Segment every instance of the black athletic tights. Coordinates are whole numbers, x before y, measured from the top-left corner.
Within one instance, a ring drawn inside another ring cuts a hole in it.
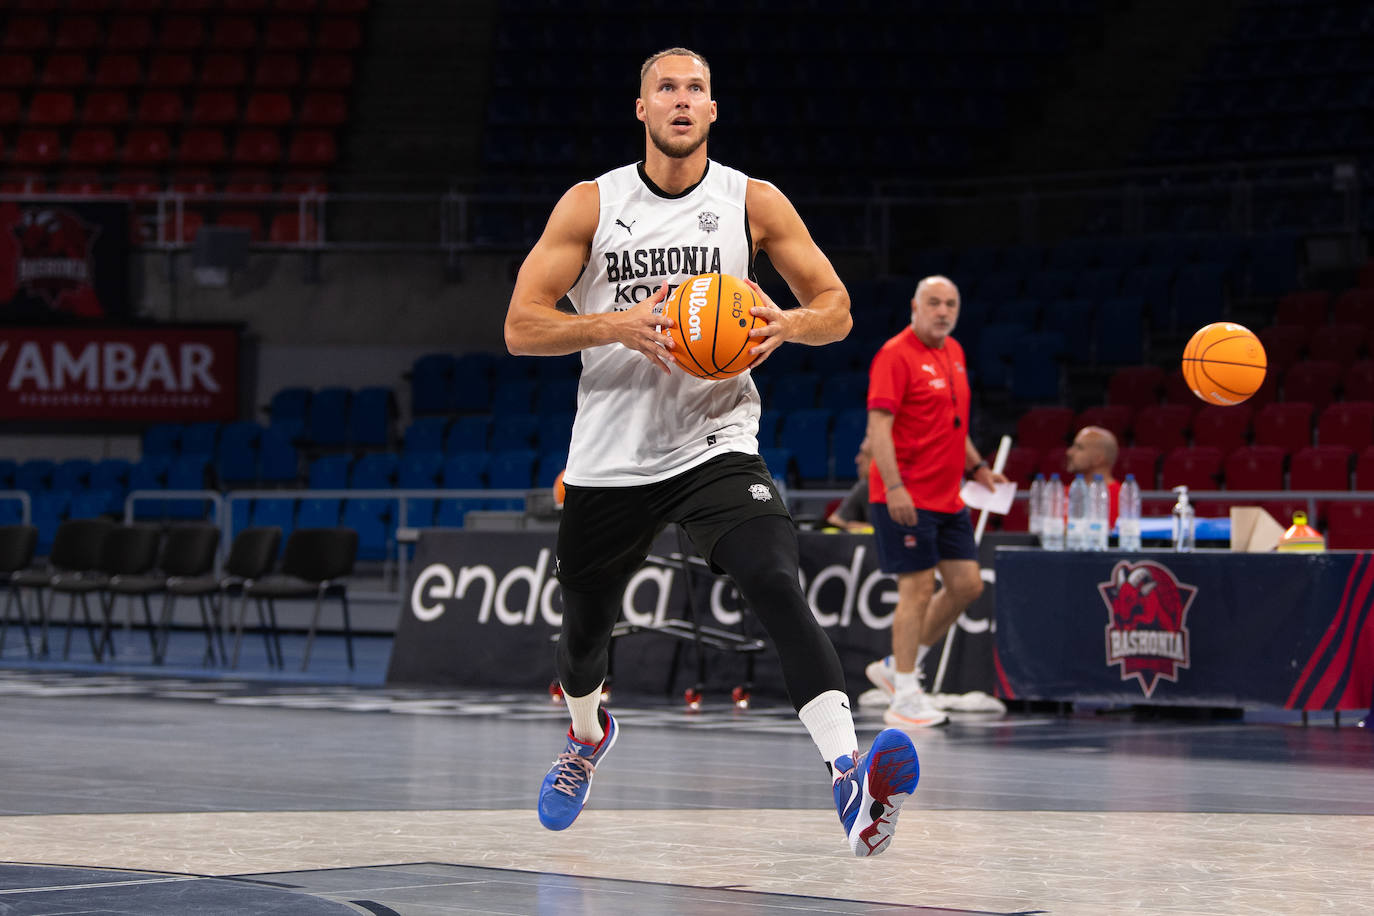
[[[711,561],[732,578],[746,603],[766,629],[778,652],[789,697],[798,710],[823,691],[845,689],[843,671],[834,647],[808,607],[798,580],[798,547],[791,521],[781,515],[752,518],[727,532],[717,543]],[[564,690],[569,696],[584,696],[599,688],[607,673],[607,650],[627,580],[620,580],[597,592],[573,592],[563,587],[564,618],[562,633],[556,649],[556,668]]]

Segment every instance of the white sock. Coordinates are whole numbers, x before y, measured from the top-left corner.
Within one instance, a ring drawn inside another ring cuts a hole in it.
[[[911,672],[906,672],[894,671],[894,693],[898,695],[904,695],[914,693],[919,690],[920,684],[918,676],[914,668]]]
[[[917,666],[920,666],[931,647],[927,645],[919,645],[916,657],[916,662]]]
[[[848,757],[857,750],[858,744],[848,698],[842,691],[828,690],[815,697],[799,710],[798,716],[809,732],[824,760],[833,767],[833,762],[842,757]]]
[[[572,734],[578,741],[595,746],[599,744],[604,736],[604,730],[600,722],[599,711],[601,696],[601,686],[599,686],[587,696],[573,697],[565,693],[565,700],[572,717]]]

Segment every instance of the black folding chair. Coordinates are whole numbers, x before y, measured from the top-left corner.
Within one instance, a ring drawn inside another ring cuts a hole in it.
[[[213,570],[220,532],[214,524],[203,522],[176,523],[167,528],[154,568],[140,572],[118,572],[112,575],[106,591],[111,610],[117,595],[141,599],[154,662],[161,664],[166,648],[160,637],[164,631],[161,622],[168,619],[169,583],[178,577],[210,574]],[[155,624],[151,615],[150,596],[162,593],[163,601],[159,623]],[[201,613],[207,627],[207,642],[210,637],[208,620],[202,604]]]
[[[276,599],[314,599],[314,610],[308,632],[301,671],[307,670],[323,602],[327,598],[338,598],[341,605],[349,670],[355,666],[346,584],[339,580],[353,572],[358,546],[358,533],[350,528],[304,528],[294,530],[287,541],[280,574],[247,583],[244,588],[245,599],[251,596],[258,606],[261,617],[264,601],[274,625],[276,619],[274,603]]]
[[[234,648],[230,666],[237,667],[242,641],[246,599],[242,597],[245,585],[265,575],[273,568],[281,540],[282,530],[275,526],[262,526],[242,529],[234,538],[221,577],[206,575],[169,580],[168,593],[177,596],[201,596],[211,599],[212,616],[217,625],[228,622],[229,602],[235,597],[242,598],[237,620]],[[274,621],[268,621],[259,608],[259,623],[262,629],[269,667],[282,667],[280,644]],[[163,625],[164,637],[170,618],[170,609],[165,607]]]
[[[54,576],[50,587],[54,594],[65,592],[69,597],[63,658],[69,658],[73,631],[76,624],[75,613],[78,599],[92,645],[93,654],[98,662],[104,658],[104,650],[108,648],[112,657],[115,653],[112,631],[113,596],[108,593],[113,577],[141,575],[152,569],[157,558],[160,528],[146,523],[111,527],[105,534],[101,543],[99,562],[94,569],[66,572]],[[96,641],[87,595],[97,593],[101,614],[99,641]],[[147,613],[147,623],[151,629],[151,615]]]
[[[68,519],[59,524],[45,569],[22,570],[13,574],[11,582],[12,587],[32,589],[36,594],[40,629],[39,656],[48,655],[48,634],[52,597],[44,604],[44,592],[51,590],[55,577],[65,574],[104,576],[99,571],[101,552],[106,534],[116,526],[113,521],[104,518]],[[92,633],[93,649],[95,645]]]
[[[32,561],[39,530],[33,525],[0,526],[0,585],[6,593],[3,614],[0,614],[0,655],[3,653],[8,628],[12,618],[11,608],[17,606],[17,619],[22,628],[27,652],[30,658],[34,655],[27,614],[24,608],[21,593],[14,583],[15,575],[27,569]]]

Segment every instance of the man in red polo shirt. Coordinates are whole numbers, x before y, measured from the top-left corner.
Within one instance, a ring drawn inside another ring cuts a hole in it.
[[[874,458],[869,494],[880,568],[897,578],[898,598],[892,625],[893,656],[869,664],[867,674],[876,686],[893,696],[883,720],[896,727],[928,727],[947,723],[948,717],[933,705],[921,686],[917,664],[927,648],[942,637],[966,607],[981,595],[982,585],[972,524],[959,492],[966,475],[989,487],[1007,478],[990,470],[968,435],[970,395],[962,346],[950,336],[958,319],[960,303],[958,288],[943,275],[922,279],[912,300],[912,325],[886,342],[872,361],[868,394],[868,437]],[[935,568],[939,568],[943,589],[935,593]]]

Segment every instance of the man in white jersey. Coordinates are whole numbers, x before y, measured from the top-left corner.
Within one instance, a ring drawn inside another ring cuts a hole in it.
[[[801,304],[782,311],[750,280],[764,304],[751,311],[767,323],[751,331],[753,368],[784,343],[821,345],[844,338],[852,324],[845,287],[786,197],[771,185],[707,159],[706,139],[716,114],[707,62],[693,51],[675,47],[653,55],[643,64],[636,112],[646,131],[645,159],[571,188],[556,206],[541,237],[519,271],[505,324],[505,339],[512,354],[553,356],[581,351],[583,365],[568,463],[556,566],[565,608],[555,664],[572,719],[565,746],[540,786],[540,822],[554,831],[570,827],[584,805],[593,773],[618,738],[618,724],[600,704],[612,628],[619,615],[624,587],[664,525],[679,523],[712,567],[729,575],[776,645],[789,695],[828,766],[839,816],[855,856],[873,856],[888,847],[901,803],[913,792],[919,775],[912,739],[892,728],[879,734],[867,755],[859,753],[839,658],[804,598],[798,582],[798,549],[793,523],[757,450],[760,399],[749,372],[721,381],[700,380],[674,368],[675,356],[660,305],[671,289],[696,273],[720,272],[749,278],[755,252],[764,249]],[[566,294],[576,314],[555,308]]]

